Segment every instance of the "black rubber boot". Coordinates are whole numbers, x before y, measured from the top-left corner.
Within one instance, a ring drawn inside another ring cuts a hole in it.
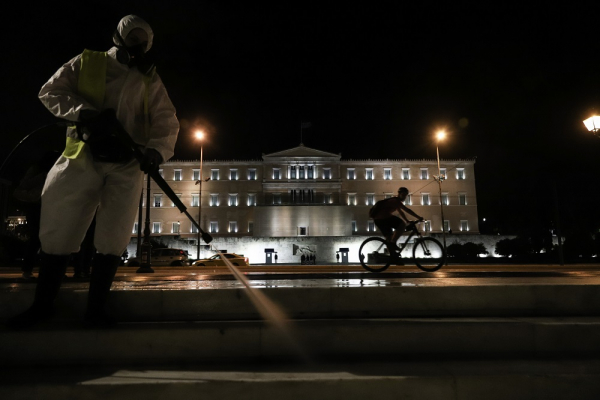
[[[6,325],[10,329],[25,329],[51,317],[54,313],[53,303],[58,293],[65,274],[69,258],[69,255],[51,255],[42,252],[40,255],[40,266],[34,301],[31,307],[24,312],[8,320]]]
[[[120,256],[103,254],[97,253],[94,257],[92,267],[89,290],[87,310],[84,319],[85,326],[89,328],[109,328],[116,325],[116,320],[105,312],[105,307],[110,291],[111,286],[120,262]]]

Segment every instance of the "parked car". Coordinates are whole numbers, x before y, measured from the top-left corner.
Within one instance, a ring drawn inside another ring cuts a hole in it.
[[[165,248],[159,248],[155,249],[152,249],[151,258],[151,266],[189,266],[190,264],[187,251],[181,249]],[[126,265],[131,266],[140,266],[141,260],[139,257],[129,258]]]
[[[225,261],[221,258],[221,254],[216,254],[211,257],[207,259],[201,259],[193,262],[192,266],[226,266]],[[222,253],[222,255],[228,259],[234,266],[248,266],[248,258],[234,253]]]

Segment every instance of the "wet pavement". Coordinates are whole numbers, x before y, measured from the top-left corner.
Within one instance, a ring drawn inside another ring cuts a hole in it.
[[[255,288],[321,288],[344,287],[387,287],[410,286],[487,286],[510,285],[600,285],[600,265],[585,264],[562,266],[534,265],[521,266],[511,265],[452,265],[432,273],[422,272],[413,266],[394,267],[383,273],[374,273],[363,271],[359,265],[342,266],[338,265],[305,266],[282,265],[241,267],[241,271]],[[154,267],[155,273],[136,273],[136,268],[121,267],[118,272],[112,290],[167,290],[238,289],[242,286],[225,267],[217,268]],[[19,268],[7,268],[0,271],[0,290],[7,291],[33,290],[35,286],[35,279],[23,280]],[[88,280],[70,278],[73,272],[69,270],[61,288],[75,290],[88,288]]]

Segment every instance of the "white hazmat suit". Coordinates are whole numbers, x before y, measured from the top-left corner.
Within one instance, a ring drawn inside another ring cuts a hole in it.
[[[96,213],[95,247],[99,253],[120,256],[129,242],[143,182],[143,174],[136,159],[123,163],[97,162],[93,158],[86,144],[78,157],[72,158],[61,156],[49,173],[42,194],[42,204],[40,238],[43,252],[47,254],[66,255],[77,251],[93,218]],[[113,47],[108,51],[104,102],[100,110],[79,94],[77,88],[82,55],[77,56],[62,66],[41,89],[39,97],[43,104],[57,117],[72,121],[78,121],[82,110],[100,111],[111,108],[115,110],[117,118],[133,140],[145,149],[156,149],[165,161],[172,157],[179,128],[174,107],[158,74],[154,73],[147,89],[148,101],[149,129],[145,129],[144,99],[145,93],[144,75],[136,68],[131,68],[116,60],[117,48]],[[147,23],[139,17],[127,16],[119,24],[117,29],[123,39],[135,28],[142,28],[148,35],[147,52],[152,44],[153,32]],[[76,137],[74,129],[68,128],[67,136]]]

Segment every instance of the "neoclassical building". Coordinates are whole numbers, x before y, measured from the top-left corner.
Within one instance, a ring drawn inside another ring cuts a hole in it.
[[[262,238],[266,247],[272,238],[309,237],[337,237],[368,236],[377,234],[375,226],[368,214],[370,207],[379,200],[396,195],[398,188],[405,185],[411,193],[405,204],[427,220],[422,229],[434,234],[442,231],[440,201],[443,205],[445,228],[454,234],[478,233],[478,220],[474,170],[475,159],[441,160],[442,193],[440,198],[437,180],[438,167],[436,159],[342,159],[341,155],[301,146],[269,154],[263,154],[261,160],[216,160],[203,162],[201,192],[200,196],[200,161],[169,161],[161,166],[162,175],[196,219],[201,214],[201,227],[216,238]],[[151,201],[151,231],[153,236],[171,236],[191,246],[196,246],[197,233],[191,222],[182,214],[156,185],[152,182]],[[137,236],[137,222],[132,230],[132,238]]]

